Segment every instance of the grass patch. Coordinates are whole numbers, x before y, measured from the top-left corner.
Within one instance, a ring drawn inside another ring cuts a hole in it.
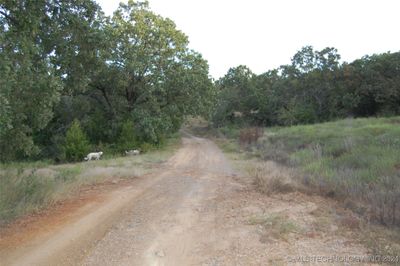
[[[0,162],[0,170],[15,169],[24,169],[33,168],[31,169],[38,168],[42,168],[53,164],[55,163],[51,160],[39,160],[41,161],[37,161],[17,162],[10,162],[4,163]]]
[[[253,225],[261,225],[266,231],[267,236],[277,240],[282,239],[287,240],[288,235],[291,233],[297,233],[301,232],[301,228],[292,221],[285,216],[281,214],[277,213],[270,214],[266,214],[262,216],[258,216],[250,218],[249,223]]]
[[[296,190],[297,185],[294,182],[292,176],[294,175],[290,169],[277,166],[275,162],[269,161],[263,163],[259,163],[253,168],[249,169],[250,174],[254,179],[257,189],[264,193],[268,195],[275,193],[288,193]]]
[[[218,145],[224,152],[229,153],[233,153],[237,151],[238,149],[238,144],[228,139],[217,139],[216,141]]]
[[[0,170],[0,227],[23,215],[38,211],[56,202],[67,198],[79,191],[79,188],[85,185],[101,182],[111,178],[133,178],[147,173],[154,169],[154,165],[159,164],[167,160],[180,145],[180,138],[176,137],[168,140],[164,146],[157,150],[153,150],[138,156],[124,157],[118,157],[112,156],[98,161],[82,162],[73,164],[51,165],[50,162],[18,163],[2,164]]]
[[[361,237],[363,242],[367,247],[370,250],[371,254],[378,254],[382,256],[390,256],[394,257],[399,256],[400,252],[400,232],[397,230],[390,230],[386,228],[379,228],[375,226],[371,225],[366,225],[363,229],[363,233]]]
[[[375,118],[349,119],[319,124],[268,128],[264,130],[264,135],[255,143],[245,149],[246,154],[268,161],[272,160],[290,168],[295,168],[297,173],[293,178],[310,189],[324,195],[345,201],[352,200],[352,209],[360,215],[387,225],[400,225],[400,137],[399,116],[391,118]],[[267,166],[254,173],[256,181],[265,192],[270,193],[272,188],[264,189],[271,186],[279,190],[285,177],[269,178],[264,177],[271,175]],[[224,134],[225,138],[236,135],[235,139],[226,140],[227,144],[221,147],[226,151],[235,152],[244,151],[235,143],[239,143],[239,129],[232,128],[222,130],[230,134]]]
[[[271,133],[261,146],[265,153],[263,157],[267,159],[271,158],[271,154],[285,155],[280,162],[300,169],[303,174],[301,181],[308,186],[314,188],[322,194],[335,197],[343,200],[350,198],[360,204],[366,204],[368,209],[357,206],[355,210],[363,209],[366,213],[359,213],[385,224],[400,225],[400,211],[396,211],[400,205],[400,127],[393,122],[393,118],[370,118],[368,119],[350,119],[314,125],[298,126],[283,128],[273,128],[269,130]]]
[[[209,134],[217,137],[217,142],[222,149],[229,154],[241,154],[242,158],[256,158],[266,161],[274,161],[288,168],[296,168],[296,175],[292,176],[296,184],[301,184],[312,192],[317,192],[322,195],[332,197],[344,202],[351,202],[348,206],[353,211],[371,221],[376,221],[386,225],[400,225],[400,131],[399,123],[400,117],[393,117],[389,118],[373,118],[347,119],[319,124],[266,128],[263,135],[250,145],[240,145],[240,132],[248,132],[236,127],[215,128],[208,130]],[[286,182],[284,177],[269,178],[270,170],[264,167],[264,169],[250,169],[260,189],[268,194],[275,190],[279,191]]]
[[[398,256],[400,249],[400,231],[394,226],[400,226],[400,117],[387,118],[349,119],[326,123],[302,126],[266,128],[263,135],[257,142],[245,149],[239,145],[239,129],[224,130],[237,138],[231,138],[227,135],[215,134],[218,144],[234,162],[234,166],[249,173],[259,190],[267,194],[284,191],[292,189],[303,191],[307,193],[316,193],[337,199],[347,209],[353,211],[340,216],[336,211],[317,208],[315,220],[311,225],[311,234],[316,230],[322,232],[332,230],[332,220],[339,227],[338,234],[350,231],[368,248],[370,254],[385,256]],[[262,225],[267,233],[261,237],[261,241],[269,241],[270,232],[276,239],[294,232],[302,232],[300,228],[278,214],[250,218],[250,223]]]

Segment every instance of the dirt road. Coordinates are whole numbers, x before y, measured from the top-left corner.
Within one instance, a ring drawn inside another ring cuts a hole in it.
[[[153,174],[138,178],[127,184],[119,185],[95,200],[90,200],[63,218],[59,225],[46,230],[46,223],[43,224],[42,232],[27,240],[12,244],[10,235],[0,240],[0,265],[285,265],[294,261],[294,256],[365,255],[366,251],[352,235],[351,231],[341,227],[340,223],[320,222],[321,213],[332,208],[320,197],[311,197],[296,193],[268,197],[256,191],[250,179],[234,173],[228,161],[214,143],[205,139],[192,137],[183,139],[183,147],[162,167]],[[286,224],[288,229],[280,228]]]

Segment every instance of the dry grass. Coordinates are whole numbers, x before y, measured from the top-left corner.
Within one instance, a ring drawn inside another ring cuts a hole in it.
[[[268,195],[275,193],[286,193],[291,192],[298,189],[299,185],[295,183],[293,177],[294,173],[291,169],[280,166],[276,163],[272,161],[268,161],[266,162],[260,162],[256,164],[254,168],[250,169],[250,175],[254,177],[254,181],[256,185],[257,189]]]
[[[298,176],[300,171],[272,161],[263,161],[240,151],[239,147],[236,147],[236,152],[231,149],[225,151],[234,164],[237,171],[246,173],[241,180],[248,183],[252,182],[259,191],[268,195],[273,199],[287,199],[293,197],[297,199],[286,207],[277,207],[283,211],[273,211],[249,218],[249,224],[259,225],[261,230],[260,242],[274,244],[282,240],[290,244],[295,238],[308,239],[317,239],[322,238],[328,233],[351,239],[355,243],[359,243],[367,248],[368,254],[386,256],[398,256],[400,252],[400,231],[371,223],[367,220],[361,219],[360,215],[350,210],[345,206],[355,204],[349,201],[344,206],[335,200],[319,197],[312,187],[304,186]],[[304,202],[301,195],[313,194],[312,198],[317,200],[317,207],[308,212],[303,208],[298,208]],[[270,261],[271,265],[281,261]],[[295,193],[282,194],[291,191]],[[224,139],[225,146],[228,140]],[[316,147],[316,153],[320,153]]]
[[[399,168],[400,128],[392,121],[400,121],[400,117],[386,118],[351,119],[321,124],[270,129],[271,133],[260,148],[264,153],[261,157],[265,159],[272,159],[297,169],[299,173],[296,177],[306,186],[322,195],[334,198],[343,202],[351,209],[367,219],[375,221],[385,225],[400,225],[400,174]]]
[[[291,233],[295,234],[302,231],[300,227],[293,221],[289,219],[285,215],[278,213],[270,213],[272,214],[267,214],[260,216],[250,218],[249,223],[255,225],[257,224],[262,226],[265,230],[264,236],[262,237],[261,241],[266,242],[270,240],[288,240],[288,235]]]
[[[259,127],[250,127],[252,128],[247,128],[240,130],[239,137],[239,142],[241,146],[251,145],[252,144],[256,143],[261,136],[263,136],[264,132],[263,128]]]
[[[362,224],[361,238],[372,254],[378,254],[384,256],[399,256],[400,252],[400,232],[397,230],[393,230],[379,226],[368,224]]]
[[[39,164],[41,163],[13,163],[9,165],[3,165],[0,169],[0,226],[5,225],[16,218],[26,214],[38,211],[47,206],[76,194],[82,186],[116,179],[134,178],[142,175],[154,170],[154,166],[167,160],[179,146],[180,142],[177,138],[169,142],[164,149],[152,151],[139,156],[131,157],[120,157],[80,163],[59,165],[51,165],[47,163]]]
[[[332,232],[337,235],[352,239],[355,243],[359,243],[367,248],[369,255],[398,256],[400,252],[400,232],[396,229],[372,223],[367,219],[362,219],[367,210],[349,197],[343,203],[330,199],[318,201],[317,208],[311,211],[308,216],[302,211],[298,214],[291,212],[272,212],[250,218],[249,223],[262,226],[262,231],[260,241],[266,243],[275,243],[280,240],[290,242],[297,237],[305,237],[311,239],[322,237],[328,232]],[[334,191],[326,184],[321,184],[320,191],[316,190],[314,186],[307,184],[300,169],[272,161],[264,161],[250,154],[248,150],[244,152],[234,140],[224,138],[217,141],[233,162],[235,167],[238,171],[247,173],[243,178],[249,179],[259,191],[275,198],[288,197],[292,195],[302,195],[302,193],[295,193],[298,191],[318,198],[317,194],[329,195],[329,191]],[[315,157],[320,159],[324,157],[324,151],[320,145],[303,146],[310,149]],[[335,155],[339,156],[355,148],[351,139],[345,139],[344,151]],[[288,192],[296,192],[285,195],[274,195]],[[296,218],[301,216],[300,221]]]
[[[274,161],[287,167],[296,169],[297,174],[293,176],[296,181],[312,192],[336,199],[355,212],[366,219],[389,226],[400,226],[400,159],[399,155],[400,143],[400,129],[398,125],[400,117],[386,118],[348,119],[332,122],[319,124],[276,128],[271,128],[255,141],[251,136],[254,130],[249,129],[223,128],[219,129],[223,134],[225,140],[222,148],[229,152],[244,152],[245,156],[256,158],[266,161]],[[262,167],[253,171],[257,183],[267,194],[274,190],[285,190],[287,182],[284,174],[276,173],[267,167]],[[241,146],[236,143],[245,143],[245,149]],[[271,178],[266,176],[271,174]]]
[[[332,226],[338,229],[334,231],[338,235],[351,236],[354,240],[356,239],[366,247],[371,255],[390,256],[394,257],[400,255],[400,232],[396,230],[379,225],[370,223],[362,219],[349,210],[333,205],[330,208],[329,205],[320,206],[310,213],[315,219],[311,226],[318,232],[328,232]]]

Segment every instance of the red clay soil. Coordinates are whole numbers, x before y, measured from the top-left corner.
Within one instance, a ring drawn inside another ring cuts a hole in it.
[[[19,246],[24,243],[38,236],[50,233],[77,217],[77,211],[87,205],[94,202],[100,203],[105,200],[105,195],[111,191],[127,185],[133,181],[129,180],[121,180],[117,182],[111,180],[101,183],[83,186],[75,195],[70,198],[63,200],[57,202],[40,211],[19,218],[10,224],[0,229],[0,250]]]

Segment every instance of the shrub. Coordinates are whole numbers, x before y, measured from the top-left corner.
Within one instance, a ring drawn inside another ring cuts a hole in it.
[[[78,120],[74,120],[71,125],[66,134],[65,142],[64,147],[65,157],[67,161],[78,161],[82,160],[89,150],[90,148],[89,143],[85,134],[81,129],[80,124]]]
[[[137,149],[139,145],[138,137],[137,136],[135,132],[135,129],[134,125],[132,121],[128,120],[122,126],[121,133],[118,140],[118,147],[119,151],[124,152],[122,151],[133,149]]]
[[[222,127],[220,128],[218,133],[222,134],[223,137],[230,138],[237,138],[238,134],[237,136],[237,132],[238,130],[237,129],[231,126],[225,126],[227,127]]]
[[[243,129],[240,131],[239,140],[240,145],[245,146],[245,145],[249,145],[257,142],[259,138],[263,135],[263,128],[259,127],[251,127],[253,128],[249,128]]]
[[[334,122],[303,126],[295,126],[283,128],[271,128],[267,138],[262,143],[262,159],[271,160],[297,167],[299,171],[302,183],[322,195],[331,197],[348,202],[352,201],[351,209],[371,220],[379,222],[383,224],[400,226],[400,172],[398,150],[400,146],[398,141],[400,134],[399,126],[392,122],[399,118],[383,118],[377,119],[372,118],[368,119],[348,119]],[[271,181],[267,179],[269,186],[276,186]],[[267,181],[262,179],[260,183]]]
[[[48,196],[55,187],[55,183],[53,179],[49,178],[45,178],[38,175],[35,170],[31,170],[27,175],[23,174],[23,169],[19,169],[18,171],[11,170],[0,172],[0,227],[16,217],[26,213],[38,210],[40,206],[44,206],[50,202],[51,198]]]
[[[144,153],[149,151],[153,149],[154,149],[154,145],[151,144],[146,142],[142,142],[144,143],[141,143],[140,147],[140,151]]]
[[[251,218],[249,222],[254,225],[261,225],[265,229],[267,233],[265,237],[269,238],[278,239],[282,239],[287,240],[287,235],[291,233],[296,233],[301,232],[301,228],[287,217],[279,213],[273,213],[269,214],[266,214],[262,216],[256,216]]]
[[[292,179],[292,173],[289,169],[279,166],[275,163],[271,161],[268,161],[263,164],[257,166],[254,170],[253,175],[255,179],[255,184],[258,190],[268,195],[275,193],[285,193],[292,192],[297,187]]]
[[[302,123],[303,124],[315,123],[317,120],[317,116],[312,106],[308,104],[296,102],[297,101],[292,100],[288,105],[287,107],[283,108],[281,108],[278,112],[278,120],[282,124],[287,126],[294,125]]]

